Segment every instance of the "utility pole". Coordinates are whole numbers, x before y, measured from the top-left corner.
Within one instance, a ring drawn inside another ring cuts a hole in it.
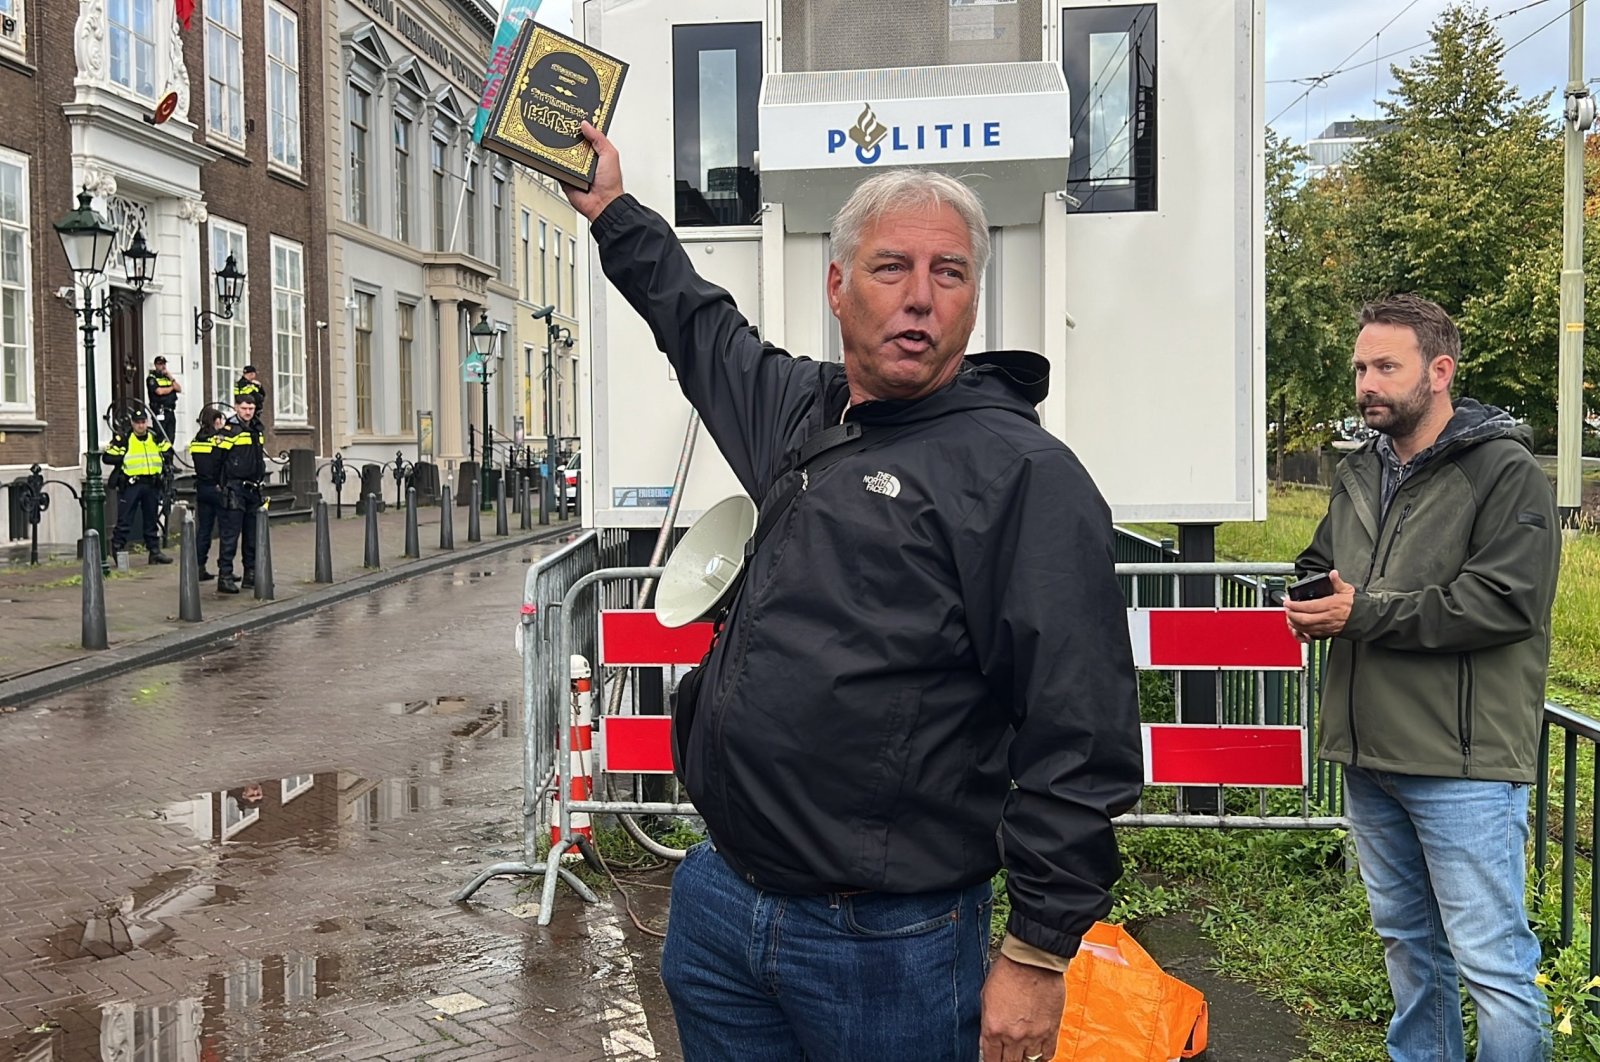
[[[1595,120],[1595,104],[1585,82],[1583,60],[1583,0],[1569,0],[1569,80],[1565,91],[1563,263],[1560,279],[1560,311],[1561,323],[1558,372],[1557,503],[1563,526],[1574,529],[1582,502],[1583,354],[1585,325],[1583,252],[1584,236],[1584,136]]]

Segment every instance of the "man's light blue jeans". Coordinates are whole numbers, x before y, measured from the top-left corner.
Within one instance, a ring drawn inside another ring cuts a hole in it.
[[[1551,1053],[1548,1005],[1543,991],[1534,982],[1541,949],[1528,924],[1524,904],[1529,788],[1504,782],[1413,776],[1348,767],[1345,773],[1346,802],[1376,930],[1384,943],[1388,975],[1396,1005],[1386,1041],[1393,1062],[1465,1062],[1459,981],[1465,983],[1478,1015],[1478,1059],[1482,1062],[1544,1062]]]
[[[982,988],[986,974],[991,892],[988,881],[968,888],[911,895],[882,894],[797,896],[765,892],[745,882],[708,841],[691,849],[674,874],[668,935],[661,958],[661,975],[671,1000],[686,1062],[977,1062]]]

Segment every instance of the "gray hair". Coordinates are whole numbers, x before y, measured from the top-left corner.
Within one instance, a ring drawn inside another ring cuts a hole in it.
[[[921,170],[895,169],[877,174],[859,184],[834,219],[830,236],[830,259],[841,267],[844,285],[849,286],[849,266],[857,253],[866,229],[889,213],[911,210],[934,210],[946,205],[954,209],[967,227],[971,249],[974,286],[986,267],[991,248],[989,230],[983,205],[976,194],[962,182],[945,174]]]

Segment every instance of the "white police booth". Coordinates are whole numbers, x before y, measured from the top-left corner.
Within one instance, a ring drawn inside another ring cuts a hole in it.
[[[699,271],[728,289],[764,338],[797,354],[839,359],[839,336],[824,293],[829,220],[859,179],[888,166],[928,167],[965,179],[984,199],[996,251],[983,279],[982,309],[970,349],[1029,349],[1045,354],[1052,366],[1051,394],[1040,410],[1045,426],[1079,453],[1120,519],[1209,523],[1265,517],[1265,455],[1262,192],[1263,0],[1154,0],[1140,4],[1003,0],[577,0],[573,18],[577,35],[632,64],[613,126],[629,191],[673,221]],[[607,283],[590,253],[583,520],[597,527],[655,528],[661,521],[690,412],[644,324]],[[677,518],[682,525],[739,488],[711,444],[702,438]]]

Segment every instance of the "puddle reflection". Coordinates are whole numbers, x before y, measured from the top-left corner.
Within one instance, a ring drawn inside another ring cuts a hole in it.
[[[196,868],[184,868],[166,872],[146,881],[116,902],[98,910],[51,938],[52,947],[65,959],[87,956],[102,959],[131,952],[156,950],[177,935],[172,922],[199,909],[234,902],[240,894],[236,888],[207,880]]]
[[[250,1047],[260,1041],[280,1009],[333,995],[341,973],[339,957],[292,954],[235,962],[227,971],[208,976],[203,995],[148,1005],[122,1001],[74,1007],[54,1013],[42,1026],[0,1044],[16,1062],[241,1062],[245,1059],[271,1057]]]
[[[215,844],[265,846],[292,843],[318,848],[335,847],[341,830],[350,827],[372,827],[424,811],[451,806],[443,790],[443,776],[453,768],[453,753],[449,750],[416,765],[405,777],[373,779],[342,770],[291,775],[203,794],[167,805],[156,817],[183,828],[198,839]]]

